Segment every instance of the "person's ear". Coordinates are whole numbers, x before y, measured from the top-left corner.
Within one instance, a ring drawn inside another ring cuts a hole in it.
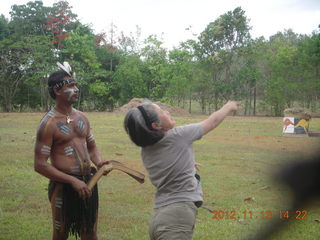
[[[56,96],[61,95],[61,91],[59,91],[63,88],[53,88],[54,93]]]
[[[153,122],[151,126],[152,126],[153,129],[157,130],[161,130],[161,126],[157,123]]]

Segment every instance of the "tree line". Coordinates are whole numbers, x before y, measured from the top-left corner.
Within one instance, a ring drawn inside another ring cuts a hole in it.
[[[239,7],[220,16],[212,22],[194,39],[188,39],[170,50],[163,47],[163,41],[155,34],[141,40],[141,29],[137,26],[136,32],[128,35],[118,31],[115,25],[111,24],[109,32],[96,34],[90,25],[82,24],[67,1],[60,1],[48,7],[43,5],[42,1],[31,1],[24,5],[12,5],[9,20],[4,15],[0,15],[0,99],[2,111],[31,111],[38,110],[47,111],[52,104],[47,89],[47,79],[49,74],[57,69],[56,62],[68,61],[76,73],[81,92],[79,101],[76,107],[85,111],[110,111],[135,97],[146,98],[180,106],[192,112],[194,103],[198,102],[202,113],[208,113],[217,109],[228,99],[242,100],[245,115],[268,114],[266,115],[280,116],[285,108],[296,107],[308,108],[313,111],[317,111],[320,91],[320,28],[307,35],[296,34],[289,29],[275,34],[268,39],[262,37],[254,39],[250,36],[251,27],[243,9]]]

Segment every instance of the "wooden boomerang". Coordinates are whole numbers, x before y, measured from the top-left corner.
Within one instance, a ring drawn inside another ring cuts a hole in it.
[[[144,181],[145,175],[140,172],[139,172],[127,167],[123,164],[122,163],[115,160],[110,160],[109,162],[110,164],[104,165],[100,168],[90,180],[88,184],[88,187],[91,191],[94,186],[99,180],[103,175],[104,171],[109,169],[111,171],[110,172],[115,169],[124,172],[135,179],[136,180],[140,183],[144,183]],[[111,168],[109,165],[111,164]]]

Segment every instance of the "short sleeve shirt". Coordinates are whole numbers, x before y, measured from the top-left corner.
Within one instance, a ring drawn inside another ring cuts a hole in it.
[[[203,201],[201,185],[195,176],[196,172],[195,166],[194,153],[192,143],[202,137],[203,133],[202,125],[199,123],[176,127],[168,131],[167,131],[162,139],[154,145],[142,148],[141,154],[144,165],[148,172],[150,180],[157,190],[155,196],[155,208],[167,205],[175,202],[188,201]]]

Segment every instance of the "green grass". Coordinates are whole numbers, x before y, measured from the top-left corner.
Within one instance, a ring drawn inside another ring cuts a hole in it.
[[[212,219],[213,214],[203,209],[199,209],[194,235],[194,239],[220,239],[246,239],[248,235],[269,223],[269,219],[259,219],[261,211],[273,211],[273,218],[277,218],[278,209],[286,209],[290,201],[290,191],[275,183],[272,178],[274,171],[287,164],[298,156],[305,157],[317,150],[319,142],[318,138],[298,137],[282,137],[282,118],[248,117],[228,117],[219,127],[194,144],[197,162],[203,165],[200,172],[205,201],[213,201],[217,204],[209,207],[216,210],[235,211],[238,219]],[[33,171],[33,151],[36,129],[43,113],[0,113],[0,240],[42,240],[51,239],[51,211],[47,196],[47,179]],[[101,179],[99,183],[100,201],[98,233],[100,238],[113,240],[126,239],[148,240],[148,221],[152,211],[154,188],[148,179],[142,185],[120,172],[114,171],[108,176]],[[98,147],[104,158],[118,160],[135,169],[146,173],[140,158],[140,150],[130,142],[122,127],[123,116],[111,113],[87,113]],[[273,239],[320,239],[319,223],[314,220],[320,219],[320,202],[316,201],[304,209],[309,212],[306,220],[293,220],[291,225]],[[176,116],[177,125],[202,121],[206,116],[195,115],[187,117]],[[310,124],[310,129],[314,131],[320,130],[320,119],[313,119]],[[253,219],[244,219],[244,210],[252,211]],[[243,201],[248,197],[253,197],[254,201]]]

